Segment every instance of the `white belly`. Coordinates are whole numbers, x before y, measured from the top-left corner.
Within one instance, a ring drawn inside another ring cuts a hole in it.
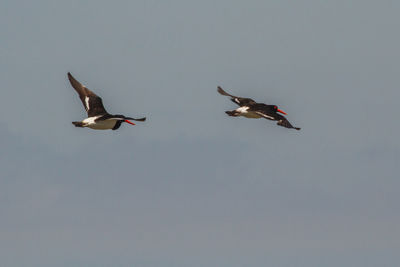
[[[247,118],[260,118],[263,117],[258,114],[254,112],[250,111],[248,111],[248,108],[250,107],[241,107],[237,109],[234,111],[239,112],[239,116],[243,116]]]
[[[98,121],[94,121],[99,117],[90,117],[82,121],[84,123],[84,127],[87,127],[93,129],[99,130],[103,130],[112,129],[115,125],[117,121],[118,120],[111,119]]]

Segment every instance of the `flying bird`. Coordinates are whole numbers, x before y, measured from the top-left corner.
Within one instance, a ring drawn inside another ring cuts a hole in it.
[[[105,130],[110,129],[115,130],[119,128],[123,122],[124,122],[134,125],[136,124],[129,120],[142,121],[146,121],[146,117],[137,119],[129,117],[125,117],[124,115],[112,115],[107,112],[103,106],[102,99],[86,87],[79,82],[68,72],[68,78],[73,88],[75,89],[79,96],[89,117],[81,121],[71,122],[77,127],[88,127],[92,129],[99,130]]]
[[[281,110],[275,105],[269,105],[262,103],[258,103],[253,100],[254,99],[238,97],[227,93],[222,88],[218,86],[218,92],[222,95],[231,97],[231,101],[239,105],[240,107],[234,110],[230,111],[225,111],[227,115],[236,117],[239,116],[243,116],[247,118],[265,118],[271,120],[277,121],[277,125],[298,130],[302,128],[293,127],[287,119],[283,116],[278,113],[281,113],[286,115],[288,114]]]

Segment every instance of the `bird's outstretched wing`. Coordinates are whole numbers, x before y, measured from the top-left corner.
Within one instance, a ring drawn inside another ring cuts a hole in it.
[[[275,117],[269,115],[264,112],[259,110],[257,110],[253,111],[253,112],[267,119],[271,120],[275,120]]]
[[[276,120],[278,121],[277,124],[277,125],[288,128],[292,128],[298,130],[302,129],[301,128],[292,126],[290,122],[283,116],[279,114],[277,114],[277,116]]]
[[[247,110],[250,111],[251,111],[267,119],[273,120],[277,120],[276,119],[279,114],[277,114],[273,107],[274,107],[273,105],[269,105],[262,103],[256,103],[256,104],[249,106],[251,107]]]
[[[75,89],[79,96],[89,117],[97,116],[100,115],[107,114],[102,102],[102,99],[75,79],[68,71],[68,78],[73,88]]]
[[[245,98],[239,97],[229,94],[225,91],[219,86],[217,91],[222,95],[228,96],[232,98],[231,99],[232,101],[240,106],[251,105],[251,104],[255,104],[257,103],[253,100],[249,98]]]
[[[265,114],[264,112],[260,110],[261,111],[254,111],[254,112],[263,117],[270,120],[274,120],[278,121],[277,124],[277,125],[288,128],[292,128],[298,130],[302,129],[297,127],[292,126],[290,122],[283,116],[277,113],[276,112],[273,116],[271,115]]]

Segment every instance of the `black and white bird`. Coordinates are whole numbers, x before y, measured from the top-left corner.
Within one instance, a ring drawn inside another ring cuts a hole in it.
[[[222,88],[218,86],[218,92],[222,95],[229,96],[233,102],[239,105],[240,107],[234,110],[225,112],[230,116],[234,116],[235,117],[239,116],[243,116],[247,118],[265,118],[271,120],[278,121],[276,124],[287,128],[292,128],[298,130],[302,128],[293,127],[287,119],[283,116],[277,113],[288,114],[281,110],[275,105],[269,105],[262,103],[258,103],[253,100],[254,99],[238,97],[227,93]]]
[[[142,121],[146,121],[146,117],[137,119],[120,115],[112,115],[107,112],[104,107],[101,98],[94,93],[79,82],[68,72],[68,78],[72,86],[78,94],[88,114],[88,118],[81,121],[71,122],[77,127],[86,127],[97,130],[105,130],[110,129],[115,130],[119,128],[123,122],[125,122],[134,125],[136,124],[128,120]]]

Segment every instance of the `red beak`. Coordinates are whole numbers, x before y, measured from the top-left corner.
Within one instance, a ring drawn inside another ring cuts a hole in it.
[[[132,125],[134,125],[136,124],[128,120],[123,120],[126,122]]]
[[[277,109],[277,112],[279,112],[286,115],[288,114],[283,111],[279,109]]]

